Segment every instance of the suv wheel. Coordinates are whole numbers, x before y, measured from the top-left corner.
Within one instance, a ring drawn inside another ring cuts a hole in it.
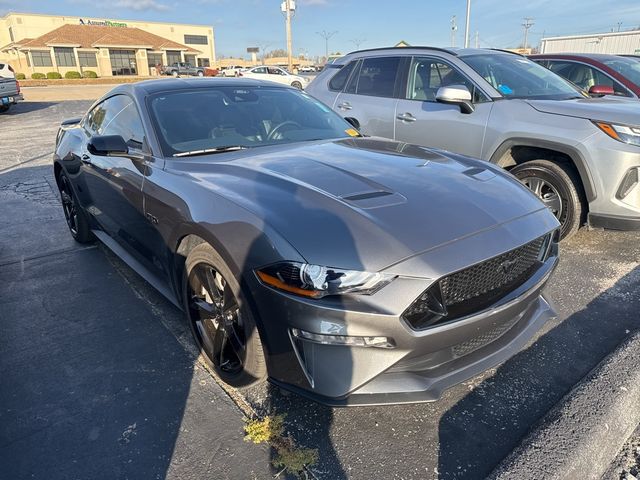
[[[174,70],[172,72],[171,70],[171,75],[174,77],[178,77],[178,71]]]
[[[516,166],[511,171],[522,183],[535,193],[554,214],[561,224],[560,239],[568,238],[577,232],[581,224],[583,208],[582,202],[578,188],[579,180],[575,172],[571,167],[545,160],[532,160]]]

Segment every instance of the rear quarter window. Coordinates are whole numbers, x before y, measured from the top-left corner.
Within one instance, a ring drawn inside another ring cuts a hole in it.
[[[350,75],[357,61],[353,61],[339,69],[337,73],[333,76],[329,82],[329,89],[333,91],[341,91],[343,90]]]

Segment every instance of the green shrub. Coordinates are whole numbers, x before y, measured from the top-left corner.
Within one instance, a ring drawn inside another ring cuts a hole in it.
[[[67,79],[77,79],[81,78],[81,74],[77,71],[69,71],[65,73],[64,78]]]
[[[16,80],[25,80],[26,78],[25,74],[23,73],[16,73],[15,76]]]
[[[46,77],[47,76],[43,73],[38,72],[31,74],[31,78],[36,80],[41,79],[45,79]]]
[[[46,74],[46,78],[49,79],[62,79],[62,75],[58,72],[49,72]]]
[[[98,78],[97,73],[94,71],[88,70],[83,72],[83,77],[86,78]]]

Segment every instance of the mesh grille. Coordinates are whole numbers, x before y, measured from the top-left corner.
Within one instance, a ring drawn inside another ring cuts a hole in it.
[[[540,258],[550,239],[550,234],[508,252],[442,278],[419,297],[403,314],[406,321],[415,329],[422,329],[437,324],[479,312],[489,307],[530,279],[542,264]],[[439,309],[430,305],[436,300],[440,305]]]
[[[532,242],[504,254],[443,278],[440,282],[444,304],[450,306],[477,297],[515,282],[522,283],[530,276],[532,267],[537,265],[539,254],[544,242],[544,237],[540,237]]]
[[[507,332],[511,327],[515,325],[517,318],[500,325],[499,325],[483,334],[473,338],[465,342],[459,344],[452,347],[452,352],[455,357],[461,357],[481,348],[497,339]]]

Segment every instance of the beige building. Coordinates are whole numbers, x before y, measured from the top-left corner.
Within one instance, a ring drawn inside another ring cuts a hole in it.
[[[634,29],[633,31],[611,32],[606,33],[556,37],[542,38],[541,45],[540,53],[594,53],[617,54],[640,54],[640,31]]]
[[[216,64],[214,35],[213,28],[208,26],[91,18],[18,13],[9,13],[0,19],[0,63],[10,63],[16,71],[29,75],[35,72],[45,73],[56,70],[63,75],[68,71],[95,71],[99,76],[128,75],[146,76],[154,73],[156,64],[168,65],[182,60],[200,66],[212,66]]]

